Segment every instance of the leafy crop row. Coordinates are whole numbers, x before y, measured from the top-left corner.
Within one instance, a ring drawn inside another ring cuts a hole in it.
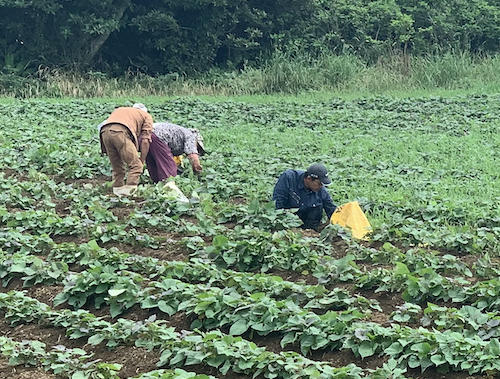
[[[326,379],[331,378],[359,379],[368,377],[379,378],[382,373],[389,374],[386,369],[377,370],[372,376],[365,376],[361,369],[352,364],[343,368],[335,368],[324,362],[311,361],[294,352],[284,352],[277,355],[239,337],[228,336],[216,331],[204,333],[200,332],[175,332],[172,328],[164,327],[162,321],[137,322],[121,319],[114,324],[101,320],[85,311],[53,310],[46,305],[19,293],[12,292],[8,294],[0,294],[0,306],[6,313],[6,319],[15,324],[32,320],[44,320],[54,325],[68,328],[68,337],[73,338],[89,337],[88,344],[98,344],[104,340],[108,340],[108,345],[115,346],[126,341],[139,347],[160,348],[162,353],[158,366],[168,365],[182,367],[202,363],[219,368],[220,373],[225,374],[230,370],[241,373],[261,374],[267,378],[305,379],[311,376],[319,376]]]

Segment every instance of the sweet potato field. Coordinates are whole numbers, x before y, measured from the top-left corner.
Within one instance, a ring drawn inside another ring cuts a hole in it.
[[[117,106],[126,105],[118,100],[0,100],[0,378],[41,379],[265,378],[304,379],[494,378],[500,376],[500,97],[495,95],[471,95],[467,96],[406,98],[379,97],[355,99],[256,101],[186,99],[144,99],[155,121],[168,121],[202,130],[207,152],[202,159],[203,175],[196,178],[188,167],[174,182],[191,201],[181,203],[164,191],[163,184],[153,185],[145,171],[135,197],[121,198],[112,195],[109,162],[100,152],[96,126]],[[352,240],[349,230],[331,224],[319,233],[299,229],[300,221],[291,211],[275,210],[270,196],[279,174],[289,168],[303,169],[317,161],[328,167],[333,184],[327,187],[337,205],[357,200],[374,228],[367,241]]]

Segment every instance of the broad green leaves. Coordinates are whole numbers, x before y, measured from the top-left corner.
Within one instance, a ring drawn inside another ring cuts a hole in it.
[[[101,177],[107,162],[99,155],[94,120],[101,120],[113,105],[100,106],[91,101],[65,102],[16,101],[0,107],[0,121],[6,125],[15,118],[20,129],[6,128],[0,147],[1,178],[0,237],[0,276],[5,286],[20,280],[27,287],[55,287],[54,309],[19,293],[0,294],[0,308],[10,324],[43,322],[65,329],[68,337],[93,346],[105,345],[110,348],[126,345],[161,350],[160,366],[210,365],[230,374],[294,377],[313,375],[371,378],[372,373],[349,365],[335,369],[325,362],[308,361],[308,354],[339,350],[350,351],[359,359],[388,358],[372,378],[402,377],[406,369],[479,372],[498,369],[500,322],[498,242],[499,196],[496,161],[498,99],[492,95],[452,98],[334,100],[307,104],[288,102],[257,104],[228,101],[217,103],[193,99],[153,100],[151,108],[157,118],[171,117],[189,125],[202,124],[212,151],[204,157],[204,175],[198,179],[188,174],[175,178],[185,194],[195,194],[189,203],[179,204],[164,197],[143,175],[139,199],[116,199],[110,195],[109,176]],[[307,166],[313,157],[330,166],[334,183],[328,188],[338,203],[356,197],[375,225],[374,241],[358,243],[340,229],[329,226],[323,235],[291,230],[297,217],[276,211],[268,200],[277,176],[286,168]],[[269,338],[294,353],[275,354],[253,343]],[[117,317],[138,308],[154,316],[138,320]],[[101,319],[85,310],[97,308],[108,317]],[[180,319],[182,331],[167,327]],[[375,299],[392,299],[380,306]],[[145,379],[166,374],[157,371]],[[79,368],[70,375],[83,375]],[[43,355],[40,344],[33,348]],[[60,132],[53,134],[51,124]]]

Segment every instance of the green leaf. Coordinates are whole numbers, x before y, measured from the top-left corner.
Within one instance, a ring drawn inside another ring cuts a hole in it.
[[[119,315],[123,312],[123,308],[122,308],[121,304],[117,304],[113,302],[113,303],[110,304],[110,314],[113,318]]]
[[[281,340],[280,344],[283,349],[286,345],[294,342],[296,338],[296,333],[294,332],[288,332]]]
[[[54,301],[53,302],[54,306],[57,306],[64,303],[68,300],[70,296],[69,294],[65,292],[61,292],[54,297]]]
[[[100,284],[95,288],[94,292],[97,294],[99,294],[105,292],[108,288],[109,286],[110,285],[102,283],[104,284]]]
[[[97,251],[101,249],[97,242],[95,240],[91,240],[87,243],[88,245],[93,251]]]
[[[389,347],[384,350],[385,353],[392,356],[399,355],[403,350],[403,349],[402,345],[398,342],[393,342]]]
[[[500,344],[498,340],[499,339],[494,338],[490,340],[489,345],[488,344],[490,354],[494,356],[499,356],[500,354]]]
[[[396,264],[395,273],[397,275],[406,275],[410,274],[410,270],[408,268],[405,264],[401,262],[397,262]]]
[[[81,371],[78,371],[72,374],[71,379],[87,379],[89,378],[88,374],[85,374],[85,373]]]
[[[118,296],[123,293],[126,292],[126,289],[110,289],[109,291],[108,289],[108,293],[111,297],[115,297]]]
[[[462,370],[469,370],[472,366],[473,368],[473,362],[468,361],[464,361],[462,362],[461,362],[460,366]]]
[[[169,363],[173,366],[174,365],[178,363],[183,362],[186,356],[185,352],[183,351],[178,351],[176,355],[171,359]]]
[[[254,214],[260,213],[259,212],[260,207],[258,199],[254,199],[248,206],[248,209],[249,213]]]
[[[435,354],[430,357],[430,359],[434,365],[438,366],[443,364],[447,362],[445,358],[440,354]]]
[[[10,270],[11,272],[16,273],[23,273],[26,267],[25,263],[16,263],[12,265],[11,264]]]
[[[158,308],[163,312],[171,316],[176,313],[176,309],[175,309],[164,301],[162,300],[161,299],[158,303]]]
[[[408,364],[410,368],[415,368],[420,367],[420,362],[419,358],[415,355],[412,355],[409,357]]]
[[[373,355],[375,351],[375,347],[376,347],[374,343],[370,341],[365,341],[360,344],[358,351],[361,357],[364,358]]]
[[[97,345],[101,343],[105,338],[104,335],[100,334],[95,334],[88,339],[88,343],[92,345]]]
[[[159,302],[157,302],[157,300],[151,297],[148,297],[142,301],[141,304],[141,308],[147,309],[157,307]]]
[[[225,245],[229,242],[229,239],[226,237],[222,235],[218,235],[214,237],[212,242],[212,246],[217,247],[221,247]]]
[[[248,325],[246,321],[242,319],[241,319],[232,325],[229,331],[229,334],[232,335],[240,335],[246,332],[249,326]]]
[[[250,298],[257,301],[263,299],[266,295],[265,293],[261,292],[257,293],[254,293],[250,295]]]
[[[25,360],[20,357],[10,357],[8,363],[9,361],[9,365],[14,366],[20,365],[21,364],[25,362]]]
[[[411,346],[411,350],[414,351],[418,352],[420,356],[426,355],[430,352],[431,348],[430,344],[425,342],[423,343],[418,343]]]

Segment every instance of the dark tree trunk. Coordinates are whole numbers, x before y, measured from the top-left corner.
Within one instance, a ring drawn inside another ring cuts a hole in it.
[[[85,60],[86,64],[90,65],[94,62],[95,57],[98,53],[113,31],[111,31],[106,33],[98,35],[96,38],[90,41],[90,47]],[[125,1],[120,4],[115,11],[112,17],[117,21],[121,20],[123,16],[125,11],[130,5],[129,1]]]

